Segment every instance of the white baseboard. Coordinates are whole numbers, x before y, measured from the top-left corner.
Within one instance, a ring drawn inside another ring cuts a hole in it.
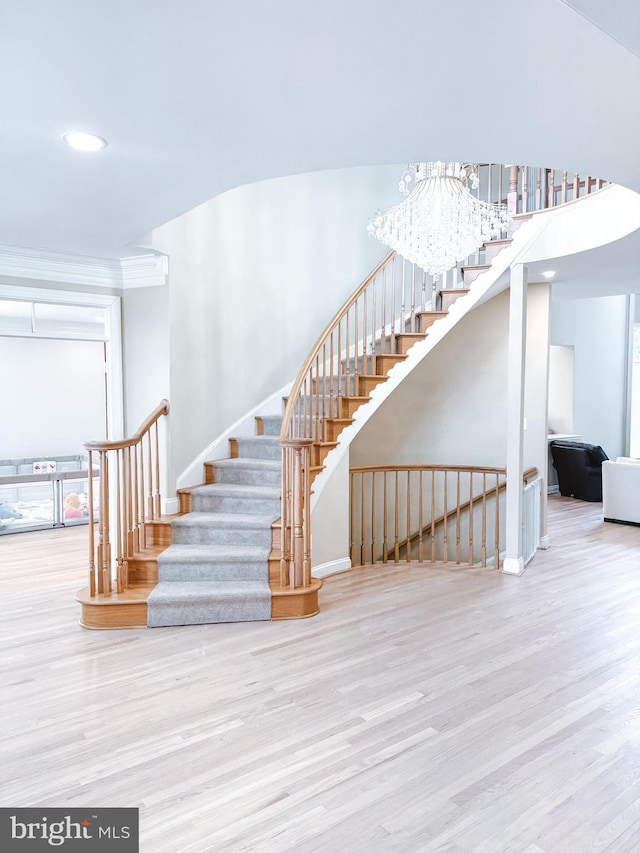
[[[166,498],[161,499],[161,509],[162,515],[171,515],[175,514],[179,512],[179,500],[176,496],[172,498]]]
[[[546,535],[540,538],[540,542],[539,543],[538,548],[542,550],[547,550],[550,546],[550,542],[549,537],[550,536]]]
[[[351,560],[346,557],[324,563],[317,566],[313,567],[312,572],[313,577],[321,579],[337,573],[352,569]]]
[[[504,558],[502,566],[501,573],[512,575],[522,575],[525,569],[525,565],[523,557],[517,558]]]

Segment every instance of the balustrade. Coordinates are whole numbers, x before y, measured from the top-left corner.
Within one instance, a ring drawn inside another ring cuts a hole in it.
[[[146,546],[145,525],[161,516],[159,433],[158,420],[169,412],[169,403],[165,399],[147,418],[132,437],[119,441],[88,441],[84,445],[88,452],[88,469],[98,471],[96,489],[93,479],[89,478],[88,497],[90,518],[97,517],[97,538],[94,524],[90,525],[89,587],[91,598],[99,594],[109,597],[113,591],[113,570],[115,566],[116,591],[120,593],[128,588],[128,561],[138,551]]]
[[[499,568],[504,524],[504,497],[506,486],[506,469],[494,467],[417,465],[397,466],[358,466],[350,470],[350,557],[353,566],[393,562],[438,562],[487,566],[489,562]],[[524,475],[525,482],[537,474],[537,469],[531,468]]]

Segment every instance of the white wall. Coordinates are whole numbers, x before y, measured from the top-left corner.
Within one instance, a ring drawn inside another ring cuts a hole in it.
[[[572,346],[551,345],[549,356],[550,360],[549,371],[549,410],[548,423],[549,429],[555,433],[566,434],[572,434],[574,429],[573,425],[574,413],[574,350]]]
[[[169,255],[170,379],[169,397],[171,402],[169,483],[173,485],[181,472],[219,434],[268,395],[294,379],[309,350],[334,313],[387,251],[366,233],[367,220],[379,209],[401,200],[397,187],[401,167],[389,166],[315,173],[264,182],[234,189],[181,216],[151,234],[152,246]],[[133,328],[125,299],[125,334]]]
[[[601,445],[611,459],[624,454],[627,348],[627,304],[625,295],[597,298],[562,300],[552,300],[551,309],[550,342],[555,345],[573,346],[575,354],[574,369],[574,432],[583,436],[584,441]]]
[[[169,396],[169,371],[170,355],[169,332],[169,291],[167,286],[129,289],[123,292],[123,351],[125,406],[125,435],[131,435],[162,399]]]
[[[0,420],[0,458],[72,455],[84,453],[83,441],[105,439],[105,397],[103,343],[94,341],[57,340],[35,338],[0,337],[0,362],[2,366],[2,416]]]
[[[349,546],[350,528],[350,519],[348,508],[350,481],[349,466],[349,455],[345,454],[323,492],[321,500],[312,511],[312,564],[315,576],[322,576],[323,571],[318,572],[316,568],[323,565],[330,574],[350,567]]]

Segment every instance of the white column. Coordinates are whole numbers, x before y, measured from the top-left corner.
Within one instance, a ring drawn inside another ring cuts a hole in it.
[[[546,287],[546,310],[545,315],[546,333],[544,345],[546,354],[544,371],[545,375],[544,416],[544,434],[540,436],[540,448],[539,452],[540,466],[540,474],[542,478],[540,512],[540,537],[539,548],[545,550],[549,548],[549,541],[547,521],[548,511],[548,467],[549,463],[548,420],[549,383],[550,337],[550,314],[551,286],[550,283],[540,284],[536,287]]]
[[[626,456],[631,456],[631,423],[632,401],[633,365],[633,347],[634,327],[636,312],[636,298],[635,294],[629,294],[626,298],[626,325],[627,347],[627,359],[625,375],[625,400],[624,423],[624,436],[623,451]]]
[[[508,406],[507,423],[507,461],[506,516],[506,551],[502,569],[503,573],[519,575],[525,570],[522,549],[522,509],[524,422],[525,349],[526,343],[527,270],[523,264],[517,264],[510,269],[510,293],[507,402]]]

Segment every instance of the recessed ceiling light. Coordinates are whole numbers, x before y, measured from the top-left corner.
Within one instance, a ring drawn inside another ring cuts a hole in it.
[[[64,141],[73,148],[79,151],[86,152],[95,152],[101,150],[107,145],[107,141],[103,138],[95,134],[81,131],[71,131],[63,134]]]
[[[550,279],[554,277],[555,275],[555,271],[553,270],[547,270],[549,271],[544,271],[542,274],[545,278]]]

